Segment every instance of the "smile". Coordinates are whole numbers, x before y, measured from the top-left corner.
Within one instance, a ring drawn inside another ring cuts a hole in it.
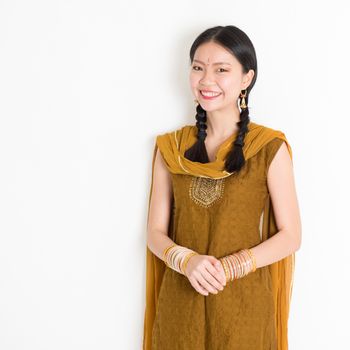
[[[221,95],[221,93],[213,92],[200,91],[201,96],[205,99],[213,99]]]

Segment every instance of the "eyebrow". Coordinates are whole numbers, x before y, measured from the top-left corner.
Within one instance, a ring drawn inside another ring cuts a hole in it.
[[[223,64],[228,65],[232,65],[230,63],[224,62],[215,62],[217,63],[213,63],[213,65],[219,65]],[[204,65],[205,63],[199,60],[196,59],[192,60],[200,63]]]

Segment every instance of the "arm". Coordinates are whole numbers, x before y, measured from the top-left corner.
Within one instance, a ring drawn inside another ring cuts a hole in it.
[[[152,193],[149,212],[147,231],[147,246],[156,256],[163,260],[163,254],[164,250],[176,243],[168,237],[168,227],[170,218],[173,193],[170,174],[158,149],[157,150],[154,166]],[[196,254],[197,256],[190,258],[187,262],[187,276],[192,286],[200,293],[207,296],[209,292],[217,294],[217,290],[222,290],[222,284],[225,284],[225,279],[223,275],[213,267],[213,263],[218,262],[215,257]],[[189,249],[181,246],[176,244],[177,248],[182,249]],[[186,263],[184,263],[184,269],[186,269]]]
[[[220,258],[224,270],[226,264],[226,277],[231,281],[232,276],[228,271],[227,266],[231,265],[236,271],[234,274],[235,278],[240,278],[246,274],[253,272],[257,268],[272,264],[288,256],[300,248],[301,242],[301,223],[295,187],[292,162],[285,142],[283,142],[272,160],[268,169],[267,177],[268,189],[270,194],[278,230],[278,232],[268,239],[252,248],[242,250],[233,254]],[[243,264],[245,273],[241,274],[239,266],[243,261],[247,262]],[[252,257],[248,255],[248,251],[252,252]],[[232,256],[241,258],[232,260]]]
[[[257,268],[269,265],[286,257],[299,249],[301,245],[301,222],[295,186],[292,161],[288,151],[287,146],[284,141],[274,156],[268,170],[267,177],[268,188],[271,196],[278,231],[275,235],[251,249],[255,257]]]
[[[157,149],[154,167],[152,194],[149,211],[147,230],[147,244],[149,248],[155,255],[161,259],[162,259],[163,250],[175,242],[168,237],[168,229],[170,217],[172,198],[173,194],[171,180],[171,176],[158,149]]]

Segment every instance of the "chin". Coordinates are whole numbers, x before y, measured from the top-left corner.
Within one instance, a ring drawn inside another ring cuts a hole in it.
[[[201,103],[202,108],[206,111],[208,112],[212,112],[225,109],[226,106],[221,104],[220,105],[216,105],[208,103],[203,103],[203,104]]]

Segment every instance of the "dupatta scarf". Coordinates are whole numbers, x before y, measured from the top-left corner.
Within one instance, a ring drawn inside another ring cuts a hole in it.
[[[221,144],[218,150],[215,161],[208,163],[193,162],[184,157],[184,152],[197,141],[197,127],[193,125],[186,125],[177,130],[157,136],[154,148],[152,163],[152,174],[148,206],[149,211],[152,193],[155,156],[158,148],[162,155],[168,170],[175,174],[186,174],[217,179],[229,176],[233,173],[227,172],[224,168],[225,159],[238,132],[233,134]],[[267,266],[271,274],[275,309],[275,323],[278,346],[277,350],[288,350],[288,319],[293,286],[295,259],[295,252],[283,259]],[[143,350],[151,350],[152,340],[152,332],[160,287],[165,269],[165,263],[154,254],[147,246],[146,251],[146,301],[144,319]],[[284,133],[250,121],[244,142],[243,151],[246,160],[255,155],[263,146],[276,137],[285,141],[292,160],[292,151]],[[278,232],[270,195],[268,195],[265,203],[262,227],[262,241],[266,240]]]

